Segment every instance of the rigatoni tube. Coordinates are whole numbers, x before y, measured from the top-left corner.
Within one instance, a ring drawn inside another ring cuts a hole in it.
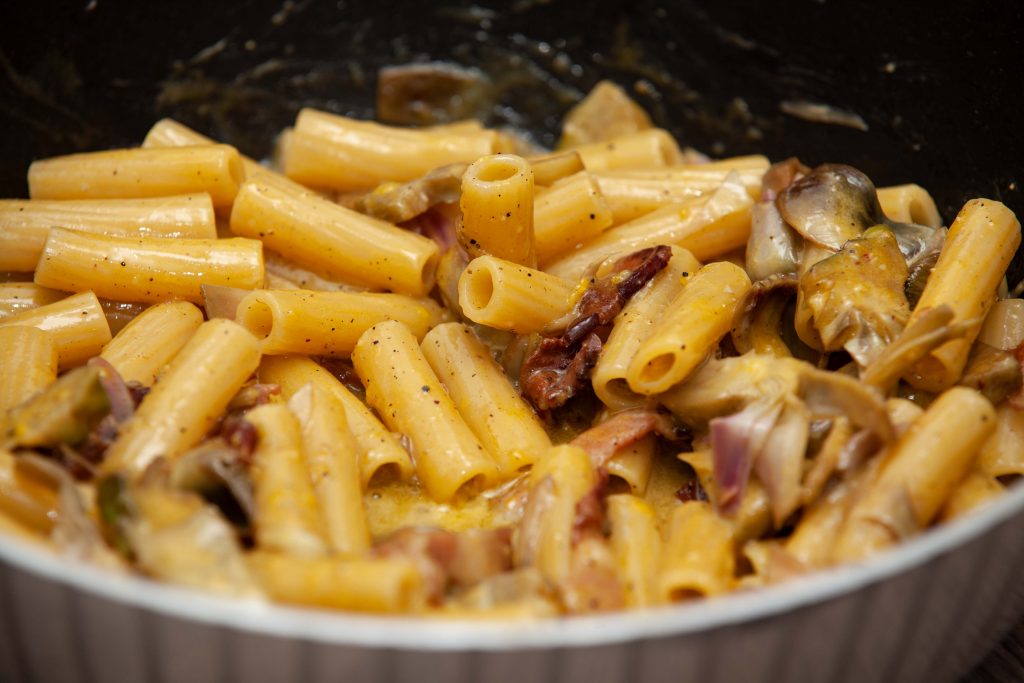
[[[586,172],[580,172],[557,182],[549,188],[537,194],[534,204],[534,231],[538,263],[543,265],[599,234],[613,223],[612,213],[592,175]]]
[[[304,108],[298,116],[282,160],[284,172],[290,178],[306,185],[344,191],[369,190],[386,181],[402,182],[414,179],[440,166],[458,162],[470,162],[493,152],[496,140],[494,131],[438,128],[414,129],[398,128]]]
[[[622,225],[610,228],[575,251],[545,267],[546,272],[568,279],[577,280],[588,266],[616,253],[628,253],[660,244],[676,245],[688,250],[698,259],[705,262],[722,256],[745,245],[750,234],[750,218],[753,202],[744,186],[737,177],[729,175],[719,188],[707,196],[694,199],[687,203],[670,205]]]
[[[187,239],[131,238],[94,235],[57,228],[50,233],[35,273],[35,283],[68,291],[95,291],[97,295],[114,300],[152,303],[181,298],[196,303],[203,303],[201,285],[206,284],[251,289],[262,285],[264,276],[262,246],[258,241],[243,238],[221,239]]]
[[[288,256],[292,261],[329,279],[416,296],[425,296],[433,286],[435,269],[439,253],[438,246],[432,240],[358,213],[314,196],[295,193],[259,178],[244,184],[235,203],[230,220],[231,231],[239,235],[261,240],[268,248]]]
[[[717,516],[709,502],[689,501],[676,508],[671,515],[662,550],[657,586],[659,598],[666,602],[674,602],[693,598],[717,595],[731,589],[735,579],[734,547],[730,523]]]
[[[258,438],[251,469],[255,514],[253,519],[256,544],[262,550],[285,553],[299,557],[318,557],[327,553],[323,522],[303,452],[303,440],[299,422],[286,405],[278,403],[259,406],[247,412],[245,419],[257,429]]]
[[[570,308],[569,300],[574,288],[573,284],[555,276],[491,256],[482,256],[471,261],[460,277],[458,285],[459,304],[466,317],[477,323],[522,334],[541,331],[549,323],[565,314]]]
[[[509,475],[535,462],[551,445],[550,439],[533,410],[522,398],[485,347],[467,326],[457,323],[446,323],[434,327],[424,338],[421,345],[424,355],[433,370],[444,385],[463,418],[495,459],[504,474]]]
[[[151,386],[166,366],[189,340],[203,322],[203,312],[193,304],[183,301],[174,301],[154,305],[145,310],[120,330],[104,348],[100,355],[114,367],[125,381],[136,381],[145,386]]]
[[[50,336],[57,350],[60,370],[64,370],[75,366],[100,353],[104,345],[111,340],[111,331],[102,307],[95,294],[91,292],[83,292],[40,307],[24,310],[0,320],[0,327],[21,325],[34,327],[46,331]]]
[[[399,294],[319,292],[298,290],[257,290],[244,297],[238,305],[236,320],[261,340],[261,349],[264,354],[301,354],[349,357],[360,336],[373,325],[386,320],[398,320],[405,324],[418,339],[443,319],[444,312],[434,301],[424,298],[418,299]]]
[[[201,441],[220,417],[231,399],[257,368],[260,357],[257,340],[242,327],[226,319],[216,319],[203,323],[174,359],[128,421],[122,425],[118,438],[108,449],[102,468],[105,473],[123,472],[133,476],[139,475],[159,456],[173,460]]]
[[[955,386],[938,397],[897,442],[882,464],[880,473],[850,511],[836,546],[836,558],[841,561],[853,561],[875,553],[922,529],[933,520],[956,487],[969,471],[981,447],[996,428],[996,414],[990,402],[975,390]]]
[[[414,336],[402,323],[387,320],[371,328],[361,337],[352,356],[354,366],[366,389],[367,403],[373,407],[391,430],[401,433],[411,442],[417,473],[428,494],[438,501],[449,501],[459,493],[475,487],[485,487],[497,479],[498,471],[494,461],[460,415],[455,405],[429,366]]]
[[[49,333],[34,327],[24,326],[0,327],[0,414],[17,405],[47,386],[56,379],[58,358],[57,351]]]
[[[191,194],[178,196],[140,199],[26,200],[0,200],[0,271],[31,271],[35,269],[51,228],[67,228],[89,233],[124,236],[152,236],[214,239],[216,235],[215,215],[209,194]]]
[[[327,539],[334,552],[351,555],[360,554],[369,548],[370,540],[363,503],[360,475],[358,447],[349,429],[344,407],[334,394],[310,382],[289,398],[288,405],[301,427],[305,465],[316,496]]]
[[[216,208],[230,207],[243,179],[243,169],[238,151],[228,145],[203,145],[199,146],[144,149],[125,149],[75,154],[36,161],[30,167],[28,173],[29,194],[32,199],[80,199],[157,197],[207,192]]]
[[[425,602],[419,573],[415,565],[408,560],[382,559],[301,558],[283,554],[256,552],[248,556],[250,568],[268,595],[281,602],[346,610],[372,612],[407,612],[420,606]]]
[[[500,154],[483,157],[473,162],[462,175],[460,241],[467,249],[471,257],[488,254],[528,267],[536,267],[537,259],[534,231],[534,177],[528,161],[516,155]]]
[[[618,410],[636,406],[648,400],[646,396],[639,395],[630,389],[627,380],[628,368],[637,350],[656,328],[669,304],[676,298],[682,289],[682,278],[696,273],[701,264],[685,249],[674,247],[672,257],[666,267],[628,301],[616,318],[611,331],[603,347],[601,355],[592,373],[592,386],[599,399],[608,407]]]
[[[647,395],[663,392],[682,381],[701,363],[730,329],[736,309],[751,286],[750,280],[742,268],[727,262],[716,262],[707,265],[689,277],[686,285],[664,313],[660,322],[636,351],[627,371],[627,381],[632,391]]]
[[[1021,226],[1012,212],[1002,203],[988,199],[974,199],[965,204],[951,226],[938,260],[929,277],[924,290],[907,324],[908,329],[927,310],[945,304],[953,307],[954,317],[950,324],[973,322],[962,338],[953,339],[940,346],[915,365],[904,377],[913,387],[934,392],[950,387],[960,378],[974,340],[979,332],[984,319],[996,299],[996,290],[1021,241]]]
[[[67,293],[40,286],[30,282],[8,282],[0,284],[0,319],[19,312],[56,302],[66,297]]]
[[[335,397],[343,405],[348,428],[356,441],[360,456],[359,460],[361,483],[364,488],[372,487],[375,479],[409,479],[413,473],[413,464],[409,454],[403,447],[395,434],[387,429],[365,404],[348,390],[338,379],[322,366],[307,357],[299,356],[267,356],[262,359],[259,370],[259,381],[279,385],[285,398],[290,399],[307,384],[311,384]]]

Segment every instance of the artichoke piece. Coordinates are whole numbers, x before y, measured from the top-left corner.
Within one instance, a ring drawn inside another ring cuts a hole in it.
[[[800,280],[800,306],[808,308],[824,351],[845,349],[861,366],[865,366],[880,354],[886,345],[898,337],[909,319],[910,311],[904,290],[908,269],[893,233],[886,227],[879,226],[866,231],[862,237],[848,241],[838,253],[815,264]]]
[[[102,369],[95,366],[85,366],[70,371],[44,390],[8,412],[0,421],[0,448],[52,448],[63,444],[74,446],[81,444],[102,418],[110,412],[110,402],[101,377]]]

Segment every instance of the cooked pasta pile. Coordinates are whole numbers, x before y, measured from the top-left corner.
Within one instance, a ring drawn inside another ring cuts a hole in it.
[[[471,120],[410,130],[305,109],[281,136],[273,170],[168,119],[156,123],[140,147],[37,160],[27,172],[31,199],[0,202],[0,528],[64,555],[164,581],[228,594],[346,610],[479,616],[550,616],[663,605],[765,586],[839,563],[861,560],[999,496],[1024,467],[1024,301],[1009,297],[1003,275],[1021,241],[1019,221],[997,200],[972,199],[946,230],[929,194],[917,185],[878,188],[851,166],[747,156],[713,161],[679,145],[616,86],[603,82],[567,116],[559,149],[550,152]]]

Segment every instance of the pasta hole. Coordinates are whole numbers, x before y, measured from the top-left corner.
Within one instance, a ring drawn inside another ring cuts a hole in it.
[[[494,282],[492,273],[487,268],[479,268],[470,273],[463,293],[467,299],[464,303],[472,309],[481,310],[487,308],[494,293]]]
[[[692,587],[678,587],[669,591],[668,598],[670,602],[680,602],[698,599],[705,597],[704,592],[701,591]]]
[[[661,379],[671,371],[675,363],[676,358],[674,354],[668,353],[658,354],[645,365],[640,373],[640,380],[646,383],[655,382]]]
[[[475,178],[480,182],[493,183],[507,181],[524,170],[522,160],[506,155],[495,155],[495,156],[481,160],[476,170]]]
[[[399,482],[401,478],[401,469],[397,463],[387,463],[381,465],[374,471],[370,477],[366,487],[367,490],[385,486],[389,484]]]
[[[238,311],[237,321],[258,339],[263,340],[270,336],[273,329],[274,317],[270,307],[257,299],[251,299],[244,308]]]

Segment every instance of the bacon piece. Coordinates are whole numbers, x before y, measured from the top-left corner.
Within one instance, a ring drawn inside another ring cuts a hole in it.
[[[597,480],[594,486],[577,502],[572,530],[572,542],[575,547],[586,538],[591,537],[604,538],[606,514],[605,500],[608,494],[608,486],[609,478],[607,470],[600,467],[597,471]]]
[[[682,502],[697,501],[705,502],[709,501],[709,497],[705,490],[696,476],[694,476],[683,485],[676,493],[676,498]]]
[[[512,553],[511,549],[512,531],[508,526],[495,529],[476,529],[458,533],[434,527],[406,527],[397,531],[374,547],[373,552],[378,557],[401,557],[412,561],[419,570],[429,597],[434,602],[440,601],[449,586],[467,587],[512,568]]]
[[[672,422],[667,416],[645,409],[637,408],[620,412],[576,437],[571,443],[584,449],[590,457],[592,465],[596,468],[604,467],[618,451],[631,445],[654,431],[675,441],[679,436]]]
[[[595,334],[591,334],[577,347],[566,343],[562,337],[544,339],[523,365],[520,377],[520,386],[525,397],[539,410],[544,411],[559,407],[571,398],[584,386],[591,370],[596,363],[601,349],[601,339]]]
[[[520,374],[521,393],[539,410],[546,411],[562,406],[584,386],[600,352],[602,342],[597,330],[612,322],[629,299],[666,266],[672,254],[670,246],[661,245],[632,253],[616,261],[611,268],[611,274],[593,283],[576,304],[564,332],[559,336],[545,337],[523,364]]]

